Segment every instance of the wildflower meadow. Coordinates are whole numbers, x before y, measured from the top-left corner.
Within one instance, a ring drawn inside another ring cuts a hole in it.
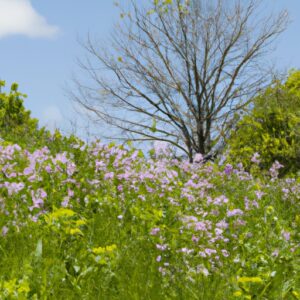
[[[196,157],[194,163],[174,158],[168,147],[158,145],[148,156],[130,146],[105,145],[97,141],[89,145],[74,140],[69,146],[69,151],[56,152],[46,147],[30,151],[16,144],[0,143],[0,253],[0,299],[300,299],[300,182],[298,178],[277,178],[282,165],[276,161],[268,172],[255,177],[244,170],[241,164],[236,166],[209,162],[204,163],[200,154]],[[254,169],[259,160],[259,154],[255,153],[252,160]]]

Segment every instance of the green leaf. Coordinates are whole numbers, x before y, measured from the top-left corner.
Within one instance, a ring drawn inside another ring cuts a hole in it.
[[[11,86],[11,91],[12,91],[16,92],[18,89],[18,84],[17,83],[13,83]]]

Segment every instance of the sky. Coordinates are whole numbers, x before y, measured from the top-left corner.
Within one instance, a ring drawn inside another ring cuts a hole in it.
[[[69,133],[74,130],[80,135],[88,135],[92,124],[81,118],[80,114],[75,112],[67,91],[72,82],[72,77],[83,73],[78,66],[77,59],[84,59],[86,53],[78,41],[84,41],[88,33],[105,43],[111,35],[115,23],[121,19],[114,0],[19,0],[0,0],[0,79],[6,81],[8,86],[14,82],[18,82],[20,91],[28,95],[25,104],[26,108],[31,110],[32,116],[38,118],[42,126],[46,126],[51,129],[58,128],[64,132]],[[266,8],[275,10],[286,9],[289,13],[291,22],[288,28],[277,41],[277,48],[269,58],[274,61],[277,67],[281,69],[300,68],[300,41],[299,37],[300,23],[300,0],[268,0],[271,5]]]

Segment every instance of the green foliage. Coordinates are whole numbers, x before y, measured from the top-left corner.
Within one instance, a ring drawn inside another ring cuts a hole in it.
[[[26,95],[18,92],[18,86],[15,82],[11,86],[10,93],[1,92],[1,88],[5,87],[5,82],[1,80],[0,85],[0,136],[2,139],[9,140],[13,142],[20,142],[23,138],[27,138],[34,135],[38,132],[38,120],[30,117],[30,111],[26,110],[23,104],[23,99],[26,98]]]
[[[19,92],[17,83],[13,83],[9,93],[2,92],[1,89],[5,88],[5,81],[0,81],[0,137],[7,143],[16,143],[20,146],[28,149],[29,150],[33,150],[47,146],[51,152],[55,153],[60,152],[67,151],[73,143],[84,144],[78,138],[73,135],[68,137],[63,135],[57,129],[53,134],[44,127],[40,128],[38,126],[38,120],[30,116],[31,112],[24,107],[24,100],[27,96]]]
[[[249,171],[253,164],[250,159],[254,153],[259,153],[260,157],[259,170],[268,170],[276,159],[285,167],[281,170],[281,175],[297,172],[300,168],[300,71],[292,71],[285,83],[275,82],[260,95],[254,99],[252,111],[243,117],[238,123],[236,129],[232,131],[228,141],[229,161],[236,163],[243,163],[244,167]]]

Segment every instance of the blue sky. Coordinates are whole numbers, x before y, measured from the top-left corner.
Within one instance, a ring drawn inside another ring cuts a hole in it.
[[[119,20],[119,11],[114,4],[114,0],[91,0],[85,1],[73,0],[0,0],[0,79],[5,80],[9,86],[13,82],[19,82],[20,90],[29,96],[24,105],[32,111],[32,115],[40,120],[40,125],[47,125],[52,128],[56,126],[67,132],[70,130],[70,120],[77,120],[81,124],[79,115],[72,113],[72,107],[64,89],[71,81],[72,74],[81,74],[75,59],[84,57],[85,53],[79,44],[77,39],[84,39],[88,32],[104,41],[109,37],[115,22]],[[278,40],[276,51],[269,57],[281,68],[300,68],[300,41],[299,37],[300,23],[300,0],[266,0],[271,4],[268,8],[278,9],[287,8],[292,21],[287,31]]]

